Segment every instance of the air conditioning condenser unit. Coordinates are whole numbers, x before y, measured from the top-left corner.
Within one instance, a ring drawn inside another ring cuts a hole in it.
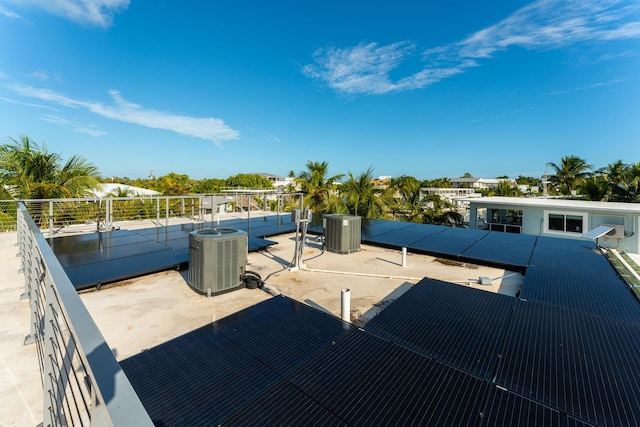
[[[242,277],[246,269],[248,245],[248,237],[245,231],[229,228],[213,228],[193,231],[189,235],[189,252],[188,283],[190,287],[200,293],[213,295],[233,290],[243,286]]]

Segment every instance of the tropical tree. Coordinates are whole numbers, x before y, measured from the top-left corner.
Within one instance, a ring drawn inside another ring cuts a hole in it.
[[[571,195],[574,190],[576,190],[583,180],[589,176],[592,166],[585,161],[585,160],[573,155],[561,157],[561,161],[559,165],[552,162],[548,162],[548,166],[554,169],[555,173],[549,177],[549,180],[553,186],[559,190],[562,194]]]
[[[239,174],[230,177],[226,179],[226,186],[231,187],[238,187],[258,189],[273,188],[273,183],[269,179],[262,176],[258,174]]]
[[[410,222],[422,222],[422,212],[424,207],[421,198],[420,189],[423,183],[411,176],[402,176],[393,179],[386,195],[387,206],[393,213],[394,219],[398,219]]]
[[[162,176],[157,179],[155,183],[155,189],[166,196],[174,196],[188,194],[191,190],[192,185],[191,180],[187,174],[179,174],[172,172],[167,175]]]
[[[455,210],[455,206],[451,203],[437,195],[428,195],[422,199],[425,204],[425,207],[422,213],[422,222],[429,224],[452,226],[460,227],[463,224],[464,218],[460,213]]]
[[[301,190],[304,195],[304,203],[315,213],[319,213],[327,210],[331,206],[335,206],[335,183],[341,179],[343,175],[338,175],[328,176],[328,161],[318,162],[307,161],[306,165],[307,170],[300,173],[296,181],[300,186]]]
[[[506,180],[504,180],[499,182],[499,183],[495,188],[491,190],[491,194],[489,195],[508,197],[521,197],[522,193],[517,186],[512,185],[512,183]]]
[[[0,181],[14,199],[37,199],[83,197],[89,194],[99,186],[99,174],[97,168],[81,156],[73,155],[65,163],[57,153],[48,153],[46,145],[41,148],[38,144],[23,134],[19,139],[9,138],[9,143],[0,146]]]
[[[619,195],[616,199],[620,201],[633,202],[640,202],[640,162],[628,165],[624,174],[624,182],[617,187],[619,189],[618,193]]]
[[[588,200],[597,201],[607,201],[610,190],[610,184],[604,175],[594,175],[584,179],[579,187],[581,192]]]
[[[349,172],[348,180],[341,185],[339,189],[340,197],[348,213],[366,218],[383,218],[385,213],[385,203],[382,197],[380,196],[381,190],[376,189],[373,182],[373,170],[370,166],[366,171],[356,176]]]

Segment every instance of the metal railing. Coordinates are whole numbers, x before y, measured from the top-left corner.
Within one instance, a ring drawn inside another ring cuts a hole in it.
[[[25,206],[37,227],[52,236],[62,230],[82,227],[82,231],[99,231],[110,230],[133,220],[139,225],[146,221],[155,226],[168,226],[172,218],[197,222],[214,222],[216,216],[237,205],[242,205],[236,194],[221,194],[137,197],[78,198],[23,200]],[[17,213],[17,201],[9,200],[0,200],[0,231],[15,231],[17,227],[16,217]],[[272,201],[274,206],[269,210],[288,210],[296,205],[295,199],[301,196],[297,193],[277,195]],[[269,209],[265,197],[256,208]],[[282,202],[285,197],[289,202],[287,206]],[[256,205],[249,202],[248,206]]]
[[[92,426],[149,426],[153,424],[134,390],[95,323],[35,222],[31,217],[24,202],[18,202],[16,206],[17,214],[18,243],[20,250],[21,266],[25,279],[25,291],[23,297],[29,299],[31,317],[29,334],[25,339],[25,345],[36,344],[43,391],[43,426],[87,425]]]

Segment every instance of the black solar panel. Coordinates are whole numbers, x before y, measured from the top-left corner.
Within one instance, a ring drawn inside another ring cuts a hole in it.
[[[560,250],[564,251],[591,252],[597,252],[597,248],[594,242],[589,240],[582,240],[545,236],[538,236],[536,242],[536,247],[541,248]]]
[[[405,229],[403,230],[387,230],[376,235],[362,238],[363,242],[388,247],[398,248],[405,247],[410,247],[412,243],[422,239],[431,235],[432,234],[422,233]]]
[[[231,417],[256,399],[285,375],[301,365],[326,348],[352,327],[340,320],[281,295],[219,320],[216,324],[203,327],[121,362],[123,368],[154,422],[163,425],[216,425]],[[319,416],[324,416],[325,411],[319,411]]]
[[[607,259],[595,250],[589,249],[584,247],[580,250],[563,250],[549,249],[536,246],[531,257],[530,265],[546,267],[571,271],[577,271],[589,274],[606,276],[612,278],[618,275]]]
[[[635,363],[629,363],[639,359],[640,327],[616,322],[544,304],[528,301],[518,303],[511,324],[496,379],[496,383],[515,393],[565,412],[580,419],[599,425],[637,425],[640,421],[640,371]]]
[[[222,319],[215,323],[215,329],[268,367],[283,375],[300,366],[351,328],[351,324],[345,323],[335,317],[280,295],[255,306],[250,310],[244,310]]]
[[[532,235],[500,232],[489,232],[483,238],[482,236],[482,241],[490,242],[495,243],[499,243],[513,245],[519,245],[523,246],[534,247],[536,243],[537,237]]]
[[[489,232],[485,230],[465,228],[451,227],[445,227],[445,229],[440,236],[448,238],[453,237],[464,238],[468,239],[479,240],[485,237]]]
[[[578,271],[561,270],[542,267],[529,267],[522,286],[521,298],[531,301],[542,302],[579,311],[585,313],[640,325],[640,306],[629,290],[626,284],[618,277],[589,274]]]
[[[513,297],[474,289],[431,279],[424,279],[365,325],[366,330],[412,350],[433,358],[463,371],[485,378],[490,378],[497,361],[498,349],[501,343],[514,302]]]
[[[289,381],[301,391],[351,425],[373,426],[398,424],[432,426],[474,426],[477,422],[485,382],[477,378],[448,367],[419,354],[385,341],[357,328],[346,335],[335,344],[305,365],[289,377]]]
[[[217,425],[223,422],[257,399],[262,393],[281,379],[279,375],[222,335],[216,333],[210,325],[198,329],[125,360],[120,363],[145,408],[156,425],[169,426],[204,425]]]
[[[345,426],[349,425],[313,399],[288,382],[283,381],[267,392],[246,409],[230,420],[224,423],[225,426],[238,426],[242,427],[249,426],[290,426],[294,427],[303,426]]]
[[[74,287],[79,290],[93,287],[99,284],[104,284],[178,267],[179,265],[188,261],[188,256],[185,252],[172,249],[164,249],[164,250],[96,262],[77,265],[65,268],[65,271]]]
[[[476,242],[476,240],[471,238],[455,237],[445,237],[440,234],[436,235],[433,235],[415,242],[408,247],[412,250],[433,255],[441,255],[457,257],[463,252]]]
[[[533,246],[518,245],[514,245],[503,243],[498,243],[487,241],[483,239],[476,242],[461,253],[461,258],[470,259],[475,262],[494,265],[498,265],[506,267],[524,268],[528,265],[533,250]]]
[[[562,414],[558,411],[495,386],[492,386],[489,393],[488,401],[481,425],[486,426],[551,427],[564,427],[566,424],[560,420],[567,418],[566,414]]]

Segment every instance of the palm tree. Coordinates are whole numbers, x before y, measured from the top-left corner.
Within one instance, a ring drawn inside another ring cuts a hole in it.
[[[605,177],[601,175],[595,175],[588,178],[585,178],[580,186],[581,193],[582,193],[586,196],[588,200],[595,201],[607,201],[608,196],[609,192],[609,183]]]
[[[373,170],[371,166],[367,170],[356,177],[349,171],[349,179],[341,185],[339,190],[342,202],[350,214],[357,215],[367,218],[384,218],[385,206],[384,200],[380,196],[380,190],[376,189],[373,183]]]
[[[422,199],[426,206],[423,212],[423,223],[430,224],[452,226],[460,227],[463,224],[464,218],[461,214],[455,211],[455,206],[451,203],[441,198],[437,195],[429,195]]]
[[[10,143],[0,146],[0,180],[12,197],[16,199],[37,199],[83,197],[89,195],[91,191],[97,189],[99,174],[97,168],[81,157],[75,155],[71,157],[64,163],[58,154],[48,152],[46,146],[40,148],[36,142],[23,135],[19,139],[9,138]]]
[[[506,180],[502,180],[490,193],[495,196],[510,197],[521,197],[522,193],[517,186],[512,185],[512,183]]]
[[[597,171],[608,183],[608,193],[610,193],[610,200],[625,200],[629,198],[627,188],[626,190],[627,179],[630,169],[630,165],[625,164],[622,160],[617,160],[616,162],[608,164],[606,167],[602,168]]]
[[[640,202],[640,162],[628,165],[624,180],[624,184],[619,186],[624,190],[624,196],[623,201],[636,202]]]
[[[398,218],[405,221],[412,222],[422,222],[422,217],[423,205],[420,193],[421,183],[415,178],[411,176],[401,176],[393,179],[386,195],[387,204],[394,214],[394,219]]]
[[[9,137],[9,143],[0,146],[0,183],[14,199],[42,199],[65,198],[77,198],[91,195],[92,191],[97,189],[99,184],[99,176],[97,168],[81,157],[74,155],[64,162],[58,154],[48,152],[46,146],[40,148],[37,143],[25,135],[21,135],[18,140]],[[40,225],[44,222],[43,209],[45,205],[41,202],[31,204],[34,221]]]
[[[328,161],[318,162],[307,161],[306,165],[307,170],[300,173],[297,179],[303,193],[305,194],[304,199],[306,205],[315,213],[320,213],[327,210],[329,206],[334,202],[331,200],[334,196],[334,184],[341,179],[343,175],[336,175],[328,177]]]
[[[587,178],[590,174],[589,170],[592,169],[592,165],[587,164],[585,160],[573,155],[568,156],[563,156],[559,165],[552,162],[548,162],[548,166],[553,168],[556,174],[549,176],[550,182],[560,190],[564,195],[571,195],[584,178]]]

